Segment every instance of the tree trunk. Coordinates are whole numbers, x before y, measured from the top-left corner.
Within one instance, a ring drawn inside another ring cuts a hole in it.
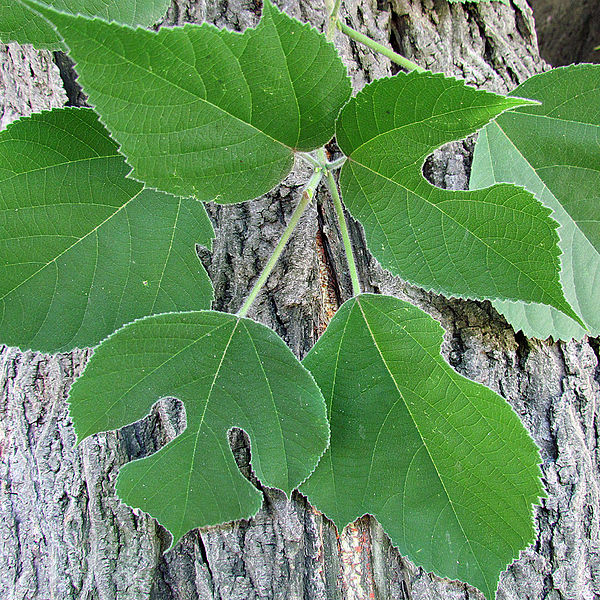
[[[600,46],[600,13],[597,0],[580,0],[576,2],[564,2],[564,0],[531,0],[531,6],[534,12],[543,58],[554,66],[568,65],[574,62],[600,62],[600,51],[595,49]]]
[[[167,554],[168,535],[151,517],[118,503],[113,486],[120,465],[154,451],[184,428],[179,402],[161,401],[149,417],[118,432],[96,435],[74,450],[74,434],[64,399],[92,351],[49,356],[2,347],[0,355],[0,541],[0,599],[5,600],[120,600],[387,599],[418,600],[483,599],[481,594],[468,586],[429,575],[398,554],[374,518],[363,517],[340,533],[296,492],[290,500],[276,490],[264,489],[264,506],[254,519],[190,532]],[[351,226],[364,291],[389,293],[413,302],[441,321],[446,330],[443,352],[454,369],[496,390],[514,406],[542,450],[547,498],[536,511],[538,538],[502,576],[499,600],[598,600],[600,596],[600,472],[598,465],[600,378],[598,340],[564,343],[528,339],[513,330],[488,303],[448,300],[407,285],[383,271],[367,252],[360,227]],[[474,85],[504,93],[529,76],[546,68],[538,53],[532,13],[525,0],[461,5],[439,0],[346,0],[341,12],[351,25],[429,68],[465,78]],[[340,304],[351,296],[351,286],[331,203],[324,188],[319,190],[319,205],[307,212],[250,316],[274,328],[300,358],[306,354]],[[208,207],[217,233],[213,253],[199,251],[216,287],[215,309],[236,312],[285,226],[308,174],[299,166],[277,190],[250,204]],[[35,110],[63,105],[67,100],[61,78],[50,54],[12,45],[0,48],[0,125]],[[239,30],[257,23],[261,4],[244,0],[175,0],[164,24],[207,21]],[[451,144],[428,161],[424,172],[439,186],[460,189],[467,186],[472,140]],[[349,69],[356,89],[375,78],[395,72],[388,61],[338,35],[335,41]],[[278,4],[290,14],[323,28],[326,16],[321,0],[281,0]],[[249,451],[243,432],[237,432],[230,441],[242,470],[248,474]],[[72,103],[82,101],[64,63],[60,61]]]

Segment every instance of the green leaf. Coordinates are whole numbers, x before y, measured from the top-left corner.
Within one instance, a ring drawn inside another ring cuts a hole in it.
[[[491,390],[454,372],[439,354],[444,332],[438,323],[420,310],[396,298],[363,294],[345,303],[335,315],[327,329],[304,360],[324,394],[331,426],[331,444],[311,477],[299,489],[341,529],[365,513],[375,515],[401,553],[429,571],[476,586],[492,600],[502,570],[535,538],[531,507],[542,494],[538,450],[509,405]]]
[[[171,0],[46,0],[46,4],[56,9],[74,14],[82,14],[90,16],[99,16],[109,21],[116,21],[124,24],[149,26],[158,21],[166,12]],[[17,0],[0,0],[0,39],[3,43],[16,42],[23,44],[32,44],[38,48],[59,49],[64,49],[61,38],[52,26],[37,11],[22,4]]]
[[[98,347],[81,377],[74,383],[70,396],[70,411],[79,440],[97,432],[121,427],[146,415],[155,401],[166,396],[176,397],[184,403],[187,417],[187,429],[174,440],[151,456],[125,465],[120,471],[117,486],[119,496],[128,504],[148,512],[172,532],[174,543],[190,529],[252,516],[261,507],[261,495],[240,473],[230,450],[227,432],[233,427],[240,427],[248,433],[251,442],[253,470],[263,484],[291,493],[313,470],[328,443],[329,432],[323,396],[312,378],[274,331],[251,320],[213,311],[201,311],[149,317],[128,325],[110,337]]]
[[[549,216],[550,211],[522,189],[502,184],[482,191],[453,191],[436,188],[423,177],[422,166],[426,157],[442,144],[468,136],[504,110],[528,102],[518,98],[507,98],[465,86],[463,81],[436,74],[414,72],[376,81],[369,85],[344,107],[337,124],[338,143],[348,158],[342,169],[340,181],[345,203],[352,215],[363,224],[369,249],[382,265],[392,273],[429,290],[447,295],[467,298],[514,299],[553,305],[567,314],[575,315],[563,296],[558,276],[559,260],[557,225]]]
[[[39,9],[56,25],[69,47],[84,89],[134,169],[133,175],[151,186],[179,195],[194,195],[199,199],[227,203],[245,201],[262,195],[279,183],[290,172],[296,150],[307,151],[321,146],[332,137],[337,114],[350,95],[350,83],[344,67],[331,44],[314,29],[281,13],[265,0],[262,19],[257,29],[248,29],[242,34],[216,28],[208,24],[162,29],[157,33]]]
[[[522,184],[553,212],[553,218],[560,223],[561,277],[565,297],[586,324],[591,335],[600,336],[600,65],[578,65],[553,70],[533,77],[517,88],[513,93],[541,101],[543,105],[525,107],[504,114],[480,133],[474,156],[470,187],[479,188],[501,181]],[[521,328],[527,336],[544,339],[550,336],[567,340],[573,337],[581,338],[586,332],[575,322],[551,307],[519,303],[495,302],[495,306],[517,330]]]
[[[0,343],[49,352],[54,352],[95,345],[118,327],[136,318],[160,312],[209,308],[212,298],[212,286],[196,254],[195,243],[210,247],[213,230],[203,205],[192,199],[182,199],[142,188],[142,184],[125,178],[129,169],[92,110],[70,108],[36,114],[11,124],[0,136]]]

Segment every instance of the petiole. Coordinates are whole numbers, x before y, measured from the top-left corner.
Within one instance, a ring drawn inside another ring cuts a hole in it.
[[[314,172],[303,191],[300,201],[294,211],[291,218],[282,235],[275,249],[266,264],[246,300],[236,315],[240,317],[245,317],[255,299],[266,282],[290,237],[305,210],[313,199],[316,190],[323,176],[323,170],[319,167]]]

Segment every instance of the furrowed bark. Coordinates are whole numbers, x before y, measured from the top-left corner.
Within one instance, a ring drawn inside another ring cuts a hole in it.
[[[364,516],[340,534],[297,493],[289,501],[278,491],[264,490],[264,507],[254,519],[188,533],[172,551],[162,554],[169,543],[167,533],[148,516],[119,503],[113,490],[118,468],[127,461],[151,453],[183,429],[183,414],[177,401],[160,401],[148,418],[121,431],[96,436],[73,450],[74,436],[65,401],[69,387],[91,354],[89,350],[50,357],[3,347],[0,354],[0,564],[0,598],[10,600],[161,600],[324,599],[480,600],[483,596],[467,586],[428,575],[399,555],[374,519]],[[600,372],[597,341],[558,343],[529,340],[513,331],[489,304],[450,300],[424,292],[386,274],[367,253],[359,226],[350,227],[364,291],[388,292],[413,302],[441,321],[447,331],[443,351],[453,368],[501,393],[515,408],[542,449],[544,478],[549,497],[536,512],[538,539],[503,576],[498,599],[593,600],[600,597],[600,472],[598,462]],[[463,77],[474,85],[504,93],[529,76],[548,68],[539,57],[531,11],[525,1],[460,5],[438,0],[347,0],[341,13],[350,25],[428,68]],[[332,203],[322,186],[318,206],[309,209],[250,315],[277,330],[300,358],[308,351],[339,305],[351,295],[351,285]],[[277,190],[252,203],[209,208],[217,233],[213,253],[200,253],[216,287],[215,309],[236,312],[285,226],[308,173],[300,165]],[[49,53],[13,46],[1,47],[0,112],[2,126],[21,115],[67,102],[62,81]],[[261,5],[245,0],[175,0],[163,25],[205,20],[238,30],[257,23]],[[472,141],[452,143],[429,160],[424,171],[435,184],[459,190],[467,187]],[[357,89],[373,79],[394,72],[391,63],[338,34],[335,39]],[[284,0],[278,4],[289,13],[322,28],[326,21],[323,5],[318,0]],[[248,446],[243,432],[234,432],[230,442],[243,471],[251,477]],[[70,81],[71,102],[83,100]]]
[[[534,11],[542,57],[554,66],[568,65],[574,62],[592,62],[596,63],[600,61],[600,51],[595,49],[600,45],[600,15],[597,2],[593,0],[581,0],[577,2],[564,2],[560,0],[531,0],[530,4]]]

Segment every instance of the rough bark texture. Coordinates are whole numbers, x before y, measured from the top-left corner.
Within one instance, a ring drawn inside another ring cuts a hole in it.
[[[52,357],[0,347],[0,542],[0,598],[8,600],[146,600],[359,599],[446,600],[483,598],[475,589],[426,574],[400,556],[375,521],[365,516],[337,536],[333,526],[296,494],[289,501],[279,492],[266,489],[263,509],[251,520],[189,533],[171,552],[161,554],[169,544],[167,535],[150,517],[120,504],[113,493],[117,469],[127,461],[154,451],[184,427],[178,402],[159,402],[150,417],[119,432],[95,436],[76,449],[65,401],[67,390],[90,356],[87,350]],[[449,300],[423,292],[387,275],[367,253],[360,228],[351,227],[364,288],[409,299],[441,321],[447,331],[443,351],[450,363],[460,372],[495,389],[513,405],[542,449],[544,478],[549,497],[537,511],[538,539],[503,576],[498,597],[504,600],[592,600],[600,598],[600,480],[598,460],[600,377],[597,341],[555,343],[527,339],[512,330],[489,304]],[[350,24],[429,68],[464,77],[473,84],[504,92],[545,66],[538,56],[532,13],[524,0],[504,4],[448,4],[443,0],[348,0],[342,10]],[[251,315],[279,332],[298,356],[305,355],[339,304],[350,296],[350,284],[332,208],[324,190],[320,190],[318,207],[308,211]],[[285,225],[307,174],[299,167],[278,190],[251,204],[210,208],[217,232],[214,253],[201,255],[213,279],[217,294],[216,309],[236,311]],[[50,54],[11,46],[1,48],[0,111],[2,125],[30,111],[62,104],[67,100]],[[175,0],[165,23],[206,20],[238,30],[256,23],[261,6],[246,0]],[[454,143],[428,161],[425,172],[437,185],[459,189],[467,186],[470,142]],[[338,35],[337,43],[357,87],[393,71],[388,61]],[[283,0],[278,4],[288,12],[321,28],[325,24],[321,0]],[[242,432],[230,440],[241,467],[248,473],[248,450]]]
[[[580,0],[576,2],[566,2],[562,0],[531,0],[530,4],[533,7],[542,57],[554,66],[567,65],[576,62],[600,62],[600,51],[594,49],[600,46],[600,12],[597,0]]]

